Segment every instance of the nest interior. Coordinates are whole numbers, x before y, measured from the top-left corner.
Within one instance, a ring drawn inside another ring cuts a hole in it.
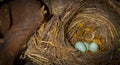
[[[112,61],[113,63],[113,56],[115,51],[118,46],[118,43],[116,42],[115,41],[118,36],[118,34],[115,25],[113,25],[117,23],[112,24],[114,23],[113,22],[107,12],[102,9],[103,8],[98,6],[100,5],[90,5],[88,6],[84,4],[84,7],[78,4],[80,4],[80,3],[75,4],[77,3],[65,7],[62,13],[58,15],[53,15],[53,17],[47,22],[42,23],[42,24],[33,36],[32,36],[28,42],[27,46],[28,46],[27,50],[25,52],[25,56],[26,56],[30,59],[37,64],[42,65],[89,65],[102,65],[111,64]],[[94,41],[94,42],[98,43],[99,47],[100,47],[99,51],[95,53],[87,52],[83,53],[74,48],[75,42],[78,42],[76,41],[90,42]],[[119,64],[119,61],[115,61],[115,63]]]

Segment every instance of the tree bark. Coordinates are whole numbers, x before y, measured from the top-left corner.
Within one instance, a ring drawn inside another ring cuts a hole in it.
[[[39,3],[35,0],[14,0],[11,4],[11,14],[12,18],[11,16],[12,20],[11,19],[12,23],[12,26],[10,30],[4,38],[5,43],[1,46],[0,47],[0,65],[13,65],[14,60],[18,52],[24,44],[26,44],[32,34],[35,32],[42,22],[44,18],[43,10],[41,8]]]

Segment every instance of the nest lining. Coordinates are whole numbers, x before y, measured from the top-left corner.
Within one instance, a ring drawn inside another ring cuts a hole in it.
[[[106,18],[105,17],[103,13],[102,16],[99,15],[102,15],[96,11],[96,13],[94,13],[92,12],[96,10],[95,9],[91,10],[90,9],[86,9],[87,11],[82,12],[75,17],[69,26],[68,29],[67,34],[68,34],[67,38],[71,40],[71,43],[74,43],[71,45],[74,45],[75,42],[80,41],[87,42],[91,42],[93,41],[98,43],[100,47],[104,46],[105,45],[101,43],[108,43],[108,44],[113,41],[113,40],[115,37],[117,33],[113,24]],[[111,37],[111,41],[110,39]],[[114,31],[116,32],[113,32]]]

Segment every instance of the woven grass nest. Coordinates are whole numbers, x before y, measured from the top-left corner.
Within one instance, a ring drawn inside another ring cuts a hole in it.
[[[114,11],[118,12],[120,15],[120,1],[118,0],[105,0],[108,2],[106,2],[110,8]]]
[[[77,4],[75,4],[67,6],[61,14],[57,15],[53,15],[53,16],[48,22],[44,22],[39,28],[36,32],[30,39],[28,42],[27,46],[28,46],[27,50],[25,52],[25,56],[26,56],[34,62],[39,65],[102,65],[111,64],[112,59],[114,52],[114,51],[117,47],[116,48],[117,44],[115,41],[115,40],[117,37],[118,36],[117,31],[111,20],[109,18],[105,11],[101,10],[100,8],[92,7],[82,7],[81,9],[81,6]],[[90,42],[96,42],[99,46],[99,50],[95,53],[90,52],[90,51],[83,53],[76,49],[75,48],[74,46],[77,41]]]

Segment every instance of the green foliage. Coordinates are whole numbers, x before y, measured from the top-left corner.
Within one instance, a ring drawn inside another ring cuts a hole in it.
[[[120,52],[120,48],[116,49],[119,51],[117,52]]]
[[[120,35],[120,32],[117,33]]]
[[[120,39],[118,39],[119,44],[120,43]]]

